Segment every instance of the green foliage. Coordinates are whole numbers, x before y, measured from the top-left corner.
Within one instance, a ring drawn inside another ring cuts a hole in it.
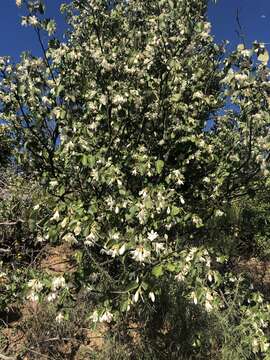
[[[8,130],[7,126],[3,125],[0,124],[0,168],[2,172],[2,168],[6,167],[9,163],[11,159],[12,149],[12,145],[14,145],[12,139],[10,132]]]
[[[11,170],[2,175],[2,185],[0,197],[1,198],[0,207],[0,218],[1,228],[0,232],[1,248],[1,255],[19,262],[31,258],[34,254],[32,253],[35,247],[39,248],[42,243],[41,231],[46,211],[41,212],[39,217],[37,208],[35,207],[40,199],[42,199],[42,189],[32,180],[16,174]]]
[[[36,260],[37,256],[46,242],[44,237],[42,237],[42,229],[48,209],[42,208],[37,205],[39,201],[44,201],[47,208],[49,205],[49,197],[45,195],[41,187],[32,179],[21,174],[15,174],[13,169],[9,168],[2,172],[0,180],[1,181],[0,194],[0,311],[6,311],[13,306],[22,303],[27,288],[26,283],[33,275],[33,270],[36,265]]]
[[[39,221],[34,214],[32,230],[40,232],[40,237],[55,243],[67,243],[74,248],[78,266],[75,275],[70,278],[70,287],[99,293],[91,317],[94,322],[117,322],[133,313],[150,315],[150,309],[158,306],[168,280],[171,291],[161,309],[173,307],[168,326],[172,326],[176,315],[176,335],[185,342],[174,351],[177,357],[183,350],[189,358],[208,358],[214,352],[225,359],[230,357],[235,346],[234,338],[228,336],[229,326],[240,336],[239,358],[266,358],[270,356],[266,334],[269,318],[269,303],[229,268],[230,261],[239,254],[241,243],[255,241],[255,249],[262,240],[261,218],[266,219],[265,213],[249,209],[255,194],[264,193],[269,185],[269,83],[268,54],[263,44],[256,43],[248,50],[241,44],[232,54],[227,54],[225,47],[214,44],[206,18],[207,0],[116,1],[111,9],[105,0],[75,1],[61,7],[67,14],[71,30],[66,44],[50,39],[42,59],[24,53],[19,64],[11,64],[9,58],[2,58],[0,64],[3,75],[0,86],[1,116],[8,124],[17,142],[17,159],[46,189],[48,197],[36,199]],[[29,16],[23,18],[23,25],[33,25],[39,37],[44,30],[51,35],[55,24],[42,19],[44,10],[39,1],[28,1]],[[46,296],[49,289],[41,281],[33,279],[31,297],[38,300],[43,291]],[[178,308],[187,309],[182,318]],[[161,332],[164,322],[156,326]],[[176,294],[180,302],[173,302]],[[251,228],[247,231],[249,217]],[[245,252],[251,254],[247,246]]]

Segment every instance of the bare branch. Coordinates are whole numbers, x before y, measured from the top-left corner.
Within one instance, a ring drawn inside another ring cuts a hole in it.
[[[1,221],[0,226],[10,226],[17,225],[19,223],[25,223],[25,221],[21,219],[19,219],[16,221],[6,222],[2,222]]]
[[[17,360],[15,359],[17,358],[13,357],[6,356],[0,353],[0,359],[5,360]]]

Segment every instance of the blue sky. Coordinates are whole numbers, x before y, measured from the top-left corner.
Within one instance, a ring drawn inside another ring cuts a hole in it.
[[[239,10],[239,16],[246,38],[248,44],[255,40],[266,42],[270,42],[270,0],[219,0],[216,5],[210,5],[209,12],[209,19],[212,24],[212,31],[217,42],[226,39],[230,41],[230,48],[240,42],[236,32],[237,27],[236,16],[237,7]],[[36,55],[40,54],[40,48],[32,28],[22,28],[20,25],[20,16],[24,12],[15,6],[15,0],[0,0],[0,31],[1,35],[0,50],[0,56],[7,55],[11,55],[16,61],[19,57],[19,54],[24,50],[30,50]],[[62,16],[58,11],[60,4],[65,0],[46,0],[48,17],[54,17],[58,23],[58,33],[60,37],[63,32],[64,24]]]
[[[15,0],[0,0],[0,32],[1,36],[0,47],[0,56],[4,56],[9,55],[13,57],[17,60],[22,51],[29,50],[36,55],[42,54],[41,53],[40,47],[33,29],[21,26],[21,16],[24,15],[24,11],[16,6]],[[62,0],[45,0],[46,8],[46,17],[56,19],[58,26],[58,32],[59,38],[62,36],[64,28],[64,20],[62,15],[59,10],[60,5],[66,1]]]
[[[266,43],[270,43],[270,0],[218,0],[217,5],[211,4],[208,13],[209,19],[212,24],[212,31],[217,42],[226,39],[230,41],[230,49],[241,41],[235,31],[239,29],[236,20],[237,8],[238,10],[240,23],[246,39],[246,44],[249,45],[255,40]]]

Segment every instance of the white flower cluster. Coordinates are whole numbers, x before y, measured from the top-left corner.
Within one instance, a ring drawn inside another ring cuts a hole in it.
[[[113,319],[113,315],[109,310],[105,310],[102,314],[103,315],[99,315],[98,311],[96,309],[90,317],[90,318],[94,323],[101,322],[105,322],[110,323]]]
[[[56,317],[56,319],[55,317],[56,322],[60,324],[64,319],[64,317],[63,313],[60,312]]]
[[[112,257],[113,258],[120,255],[120,256],[124,254],[126,249],[126,245],[124,244],[121,246],[118,245],[120,244],[115,244],[109,249],[108,250],[105,246],[102,250],[101,248],[101,253],[105,253],[107,255]]]
[[[63,236],[63,240],[69,244],[76,244],[77,242],[77,240],[73,233],[70,232],[68,233]]]
[[[151,242],[154,250],[158,255],[163,251],[165,250],[165,244],[162,242],[158,242],[154,240],[157,240],[159,238],[159,234],[156,232],[152,230],[150,231],[152,232],[148,232],[147,237]],[[165,237],[166,239],[166,234]]]
[[[132,257],[134,260],[142,263],[146,261],[145,260],[149,259],[151,255],[151,252],[143,247],[142,245],[141,245],[136,248],[136,249],[131,251]]]
[[[39,299],[39,294],[43,288],[44,287],[42,283],[37,279],[30,279],[32,280],[28,281],[27,286],[29,289],[29,291],[27,297],[30,301],[37,302]]]
[[[47,300],[50,302],[54,301],[58,296],[60,291],[64,288],[66,287],[66,282],[64,277],[62,276],[58,276],[53,279],[51,285],[51,293],[47,296]]]
[[[23,16],[22,19],[21,24],[22,26],[26,26],[30,25],[32,26],[36,26],[40,23],[39,22],[38,18],[34,15],[30,16]]]
[[[95,235],[92,231],[85,239],[84,244],[90,247],[94,246],[96,242],[97,238],[96,233]]]

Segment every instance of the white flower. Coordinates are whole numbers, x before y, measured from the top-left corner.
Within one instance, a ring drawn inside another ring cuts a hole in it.
[[[140,197],[141,195],[144,199],[147,195],[147,189],[144,189],[140,191],[139,193]]]
[[[211,31],[211,23],[209,22],[205,22],[204,25],[204,31],[209,34]]]
[[[64,228],[67,226],[68,222],[68,218],[66,216],[66,219],[65,217],[61,223],[61,227]]]
[[[77,243],[77,241],[75,237],[72,233],[67,233],[67,234],[63,236],[63,240],[67,242],[68,243],[73,244]]]
[[[96,130],[98,126],[98,123],[96,122],[92,122],[89,126],[90,129],[92,130]]]
[[[51,219],[53,222],[53,220],[58,221],[60,219],[60,215],[58,210],[56,211],[55,212]]]
[[[40,299],[39,298],[38,294],[33,291],[32,291],[28,294],[27,299],[29,299],[31,301],[36,302]]]
[[[208,184],[212,181],[211,180],[209,177],[204,177],[202,181]]]
[[[101,104],[106,105],[108,101],[108,99],[106,95],[102,94],[100,97],[100,100]]]
[[[43,237],[40,235],[38,235],[36,239],[38,243],[39,241],[40,243],[45,241],[44,237]]]
[[[119,188],[123,185],[122,181],[119,179],[117,179],[117,184]]]
[[[50,186],[53,188],[57,186],[58,184],[57,180],[53,180],[51,181],[50,182]]]
[[[115,258],[119,253],[119,251],[118,246],[114,245],[116,246],[112,246],[112,248],[107,250],[106,248],[101,250],[101,253],[105,253],[107,255],[113,257],[111,258]]]
[[[185,262],[189,262],[193,260],[195,253],[193,250],[195,248],[192,248],[188,255],[187,255],[185,260],[187,261]]]
[[[258,341],[255,337],[252,341],[252,346],[255,348],[259,347],[258,346]]]
[[[118,232],[116,232],[110,237],[114,240],[119,240],[120,236],[120,233]]]
[[[126,249],[126,245],[124,244],[120,247],[119,251],[119,255],[123,255]]]
[[[211,302],[213,299],[213,297],[211,293],[209,292],[207,292],[206,295],[205,308],[207,312],[211,311],[213,308],[213,307],[211,303]]]
[[[204,97],[204,95],[202,91],[198,91],[194,93],[193,96],[194,100],[196,98],[203,99]]]
[[[196,292],[192,292],[191,294],[191,298],[192,298],[194,304],[197,305],[198,301],[197,297],[195,293]]]
[[[238,73],[236,74],[235,75],[235,80],[240,81],[244,81],[248,79],[248,76],[246,74],[242,74]]]
[[[95,323],[97,323],[99,320],[98,311],[97,313],[96,309],[90,317],[91,320]]]
[[[106,310],[100,318],[99,320],[102,322],[105,322],[110,323],[113,319],[113,314],[107,310]]]
[[[185,204],[185,200],[184,200],[183,196],[180,195],[180,201],[183,206]]]
[[[64,315],[61,313],[59,313],[56,317],[55,319],[57,323],[61,323],[64,319]]]
[[[44,96],[43,95],[41,99],[44,105],[51,105],[51,101],[48,97]]]
[[[142,262],[149,257],[150,257],[151,253],[151,252],[145,249],[141,246],[135,249],[136,250],[131,251],[132,255],[132,258],[136,261]]]
[[[139,220],[140,224],[144,224],[146,219],[146,214],[147,216],[145,209],[141,209],[138,215]]]
[[[27,17],[23,16],[22,18],[21,25],[23,26],[27,26],[28,24]]]
[[[155,294],[152,292],[150,292],[149,294],[149,298],[153,301],[151,302],[155,302]]]
[[[60,277],[56,277],[52,280],[52,284],[51,287],[53,292],[61,288],[65,287],[66,283],[65,280],[63,276],[58,276]]]
[[[38,20],[36,16],[29,16],[28,20],[29,24],[34,26],[38,25]]]
[[[138,289],[134,295],[133,294],[133,299],[132,299],[134,303],[137,303],[139,299],[139,291]]]
[[[112,101],[115,105],[119,105],[124,103],[125,102],[125,98],[122,96],[118,94],[118,95],[115,96]]]
[[[182,272],[178,273],[175,277],[175,281],[176,280],[179,282],[184,281],[185,278],[183,273]]]
[[[158,254],[165,249],[165,247],[163,243],[157,242],[153,244],[154,249],[157,254]]]
[[[220,217],[224,215],[224,212],[218,209],[215,211],[215,215],[218,217]]]
[[[268,349],[270,345],[268,342],[265,342],[261,343],[261,350],[264,352],[266,352]]]
[[[48,303],[49,302],[50,302],[54,301],[57,297],[57,293],[53,292],[51,293],[47,296]]]
[[[109,196],[106,200],[107,205],[109,206],[109,210],[112,210],[115,204],[115,202],[111,196]]]
[[[81,232],[81,228],[80,224],[77,224],[77,225],[74,230],[75,235],[78,236]]]
[[[32,279],[28,281],[27,285],[32,291],[37,292],[41,291],[43,288],[43,284],[38,280],[36,279]]]
[[[150,231],[152,232],[148,232],[147,236],[148,238],[151,242],[155,240],[159,236],[158,233],[152,230]]]
[[[196,227],[200,227],[203,226],[203,223],[201,218],[195,214],[193,215],[192,216],[192,222],[194,223]]]
[[[205,304],[205,308],[207,312],[210,312],[213,308],[213,307],[209,301],[206,301]]]
[[[248,57],[252,56],[252,50],[245,49],[241,51],[241,54],[244,56]]]
[[[91,233],[86,237],[86,238],[84,242],[85,245],[90,246],[94,246],[95,244],[96,238],[95,234]]]
[[[109,63],[108,62],[106,59],[103,59],[101,63],[102,66],[105,70],[110,71],[112,70],[113,66]]]
[[[16,0],[16,6],[20,7],[22,4],[22,0]]]
[[[99,174],[97,169],[92,169],[91,174],[91,175],[94,179],[94,180],[98,181],[99,179]]]

